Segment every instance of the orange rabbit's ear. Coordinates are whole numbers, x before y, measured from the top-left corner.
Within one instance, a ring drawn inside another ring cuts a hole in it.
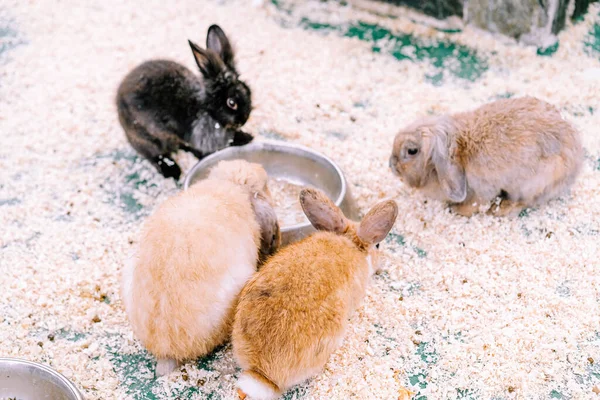
[[[379,243],[386,237],[396,221],[398,210],[397,204],[394,201],[391,200],[379,203],[372,208],[366,215],[360,223],[357,234],[361,240],[369,244]]]
[[[340,209],[320,190],[309,188],[304,188],[299,195],[301,205],[307,217],[313,226],[318,230],[328,231],[340,234],[346,231],[348,224],[347,220]]]

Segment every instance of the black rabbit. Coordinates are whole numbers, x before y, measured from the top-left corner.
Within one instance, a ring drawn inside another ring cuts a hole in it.
[[[194,57],[202,75],[202,80],[181,64],[165,60],[154,60],[143,63],[128,74],[118,88],[117,105],[120,122],[130,143],[140,154],[151,162],[164,177],[171,177],[178,180],[182,171],[170,154],[180,149],[191,152],[200,159],[229,145],[238,146],[252,142],[253,136],[238,130],[247,120],[251,111],[251,92],[247,85],[239,79],[235,66],[233,50],[223,30],[218,25],[212,25],[207,32],[206,50],[189,41]]]

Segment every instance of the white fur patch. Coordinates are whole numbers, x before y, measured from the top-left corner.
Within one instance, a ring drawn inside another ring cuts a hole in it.
[[[176,369],[179,365],[179,364],[176,360],[172,359],[158,359],[157,362],[155,372],[156,377],[164,376],[168,375]]]
[[[276,399],[280,396],[269,386],[255,379],[251,376],[243,372],[238,381],[237,386],[247,395],[253,400],[269,400]]]

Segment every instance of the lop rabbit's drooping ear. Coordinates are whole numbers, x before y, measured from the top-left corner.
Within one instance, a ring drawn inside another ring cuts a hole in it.
[[[322,192],[318,190],[310,188],[302,189],[299,197],[301,205],[307,217],[313,226],[318,230],[333,232],[339,234],[344,233],[348,225],[348,222],[341,210]]]
[[[212,50],[217,53],[226,65],[230,68],[235,70],[234,59],[234,55],[232,47],[227,37],[222,29],[217,25],[211,25],[208,30],[206,45],[207,49]]]
[[[357,234],[360,239],[368,244],[373,244],[381,242],[388,234],[392,228],[396,220],[398,213],[398,206],[394,201],[391,200],[379,203],[372,208],[365,216],[362,220],[358,228]]]
[[[464,201],[467,195],[467,182],[464,169],[454,158],[453,154],[456,147],[456,141],[455,136],[456,128],[450,117],[441,117],[432,129],[433,137],[431,156],[431,160],[435,167],[438,177],[440,186],[450,201],[457,203]]]

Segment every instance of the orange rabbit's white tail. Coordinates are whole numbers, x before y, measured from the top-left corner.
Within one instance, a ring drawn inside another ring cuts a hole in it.
[[[280,397],[280,390],[276,385],[267,378],[253,371],[244,371],[240,377],[237,384],[240,390],[252,400],[273,400]]]

